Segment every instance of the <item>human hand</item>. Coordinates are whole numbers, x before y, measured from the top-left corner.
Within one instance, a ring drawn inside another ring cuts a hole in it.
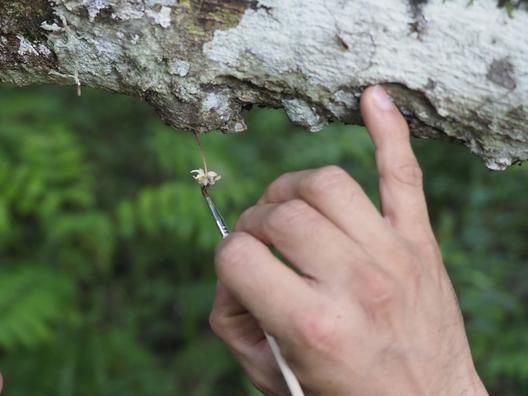
[[[283,354],[298,377],[307,394],[313,396],[463,395],[470,396],[487,394],[474,367],[457,299],[443,263],[429,220],[422,185],[422,175],[411,147],[408,125],[381,87],[371,87],[362,96],[361,107],[363,117],[375,146],[382,204],[381,215],[357,183],[341,169],[334,166],[285,174],[270,185],[259,203],[242,214],[232,235],[221,243],[216,253],[216,267],[219,279],[216,298],[210,320],[212,328],[226,343],[245,369],[253,383],[267,395],[282,396],[288,393],[264,336],[263,329],[277,338]],[[275,247],[294,269],[287,266],[271,253],[269,246]]]

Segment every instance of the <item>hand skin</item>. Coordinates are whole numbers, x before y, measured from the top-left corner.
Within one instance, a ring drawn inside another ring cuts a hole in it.
[[[269,396],[289,395],[265,339],[262,328],[277,338],[285,357],[298,377],[308,396],[408,396],[412,395],[459,396],[488,395],[474,367],[456,296],[444,266],[429,220],[422,184],[422,174],[411,147],[409,129],[404,119],[380,86],[368,88],[361,99],[361,112],[375,146],[382,208],[381,214],[370,201],[361,188],[344,170],[334,166],[285,174],[272,183],[258,203],[243,213],[236,225],[234,233],[219,245],[216,255],[216,268],[219,279],[215,302],[210,318],[211,327],[236,356],[256,387]],[[292,267],[288,267],[269,251],[273,246]]]

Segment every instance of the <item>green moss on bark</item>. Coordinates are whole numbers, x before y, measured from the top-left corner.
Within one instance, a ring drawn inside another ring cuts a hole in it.
[[[14,1],[0,1],[0,31],[4,34],[20,34],[32,41],[41,40],[45,39],[44,31],[41,28],[41,24],[46,21],[54,21],[60,24],[55,15],[52,8],[47,0],[18,0]]]
[[[498,5],[500,7],[501,7],[505,8],[510,16],[512,18],[513,14],[514,9],[520,9],[518,8],[525,7],[528,11],[528,0],[499,0]]]
[[[47,42],[46,31],[41,28],[42,22],[55,23],[60,26],[61,23],[56,16],[50,4],[47,0],[15,0],[11,1],[0,1],[0,70],[15,71],[18,69],[31,70],[35,71],[52,69],[56,63],[56,59]],[[43,53],[21,53],[19,49],[22,39],[29,43],[35,48],[47,48]]]

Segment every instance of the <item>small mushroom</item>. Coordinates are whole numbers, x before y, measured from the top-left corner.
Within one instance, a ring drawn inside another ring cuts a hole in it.
[[[221,175],[213,171],[204,171],[201,167],[200,169],[192,170],[190,172],[193,176],[193,177],[201,186],[206,187],[211,186],[215,184],[221,179]]]

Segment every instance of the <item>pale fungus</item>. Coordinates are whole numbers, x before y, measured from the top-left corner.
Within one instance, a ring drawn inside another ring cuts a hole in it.
[[[208,171],[200,168],[195,170],[191,170],[190,172],[193,176],[193,177],[202,187],[206,187],[211,186],[217,183],[221,179],[221,175],[213,171]]]

